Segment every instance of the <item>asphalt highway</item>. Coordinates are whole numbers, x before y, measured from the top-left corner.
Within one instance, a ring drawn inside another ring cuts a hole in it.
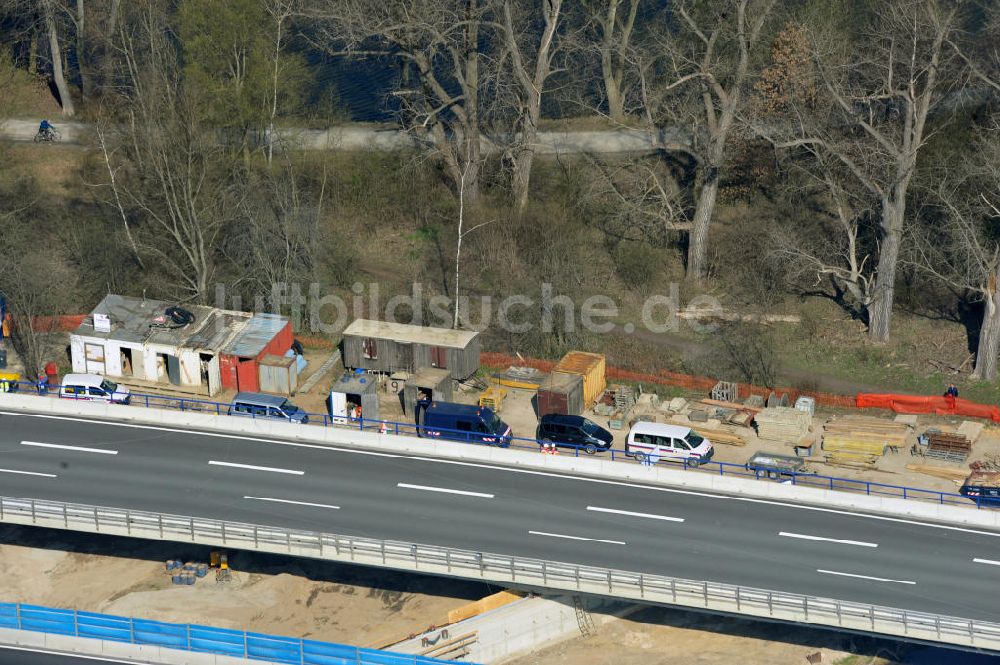
[[[56,417],[0,413],[0,495],[47,499],[446,546],[764,588],[991,621],[1000,621],[1000,595],[992,591],[1000,582],[1000,533],[742,498],[461,463],[282,442]]]
[[[0,646],[0,665],[105,665],[109,663],[134,665],[138,663],[147,662],[152,663],[152,661],[145,661],[125,660],[94,656],[74,655],[34,648],[23,648]]]

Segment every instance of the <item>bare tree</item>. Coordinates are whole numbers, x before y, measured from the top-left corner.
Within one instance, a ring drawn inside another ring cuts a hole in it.
[[[998,357],[1000,346],[1000,241],[997,225],[1000,221],[1000,168],[995,161],[1000,148],[999,127],[995,127],[978,142],[975,154],[966,164],[956,165],[953,171],[964,172],[961,176],[948,178],[939,186],[936,192],[942,214],[916,236],[915,248],[918,259],[917,266],[955,289],[972,295],[972,300],[984,303],[972,378],[992,381],[998,379]]]
[[[833,298],[857,318],[866,319],[868,307],[874,296],[874,273],[870,218],[878,202],[855,187],[853,177],[836,158],[808,145],[798,159],[789,161],[789,184],[782,194],[799,209],[804,209],[809,220],[807,225],[773,232],[770,241],[780,259],[786,263],[788,279],[795,280],[800,290],[805,283],[815,288],[828,283],[833,289]]]
[[[402,74],[393,96],[402,105],[401,122],[418,139],[439,154],[456,193],[463,180],[465,200],[472,205],[478,201],[483,154],[482,126],[484,113],[481,103],[484,61],[481,31],[485,12],[480,0],[415,0],[408,2],[385,2],[381,0],[309,0],[304,15],[318,21],[321,48],[336,55],[390,58],[400,61]]]
[[[927,121],[932,111],[960,78],[948,67],[955,58],[945,49],[947,40],[956,30],[956,10],[939,6],[938,0],[894,0],[878,4],[870,32],[856,43],[845,44],[841,35],[823,35],[821,27],[814,32],[813,46],[821,100],[817,107],[831,110],[819,116],[801,108],[801,138],[782,143],[786,147],[810,145],[838,159],[850,172],[857,183],[879,201],[879,250],[871,297],[867,305],[870,338],[878,343],[889,340],[897,269],[906,221],[908,191],[917,166],[919,154],[928,137]]]
[[[265,0],[265,10],[273,22],[274,33],[273,37],[274,43],[271,100],[269,112],[269,122],[266,134],[267,162],[271,164],[273,157],[273,151],[276,135],[274,123],[278,113],[279,94],[281,87],[279,81],[282,74],[282,56],[287,25],[298,11],[302,0]]]
[[[122,106],[125,110],[112,148],[108,137],[104,139],[109,177],[115,175],[114,189],[139,221],[139,232],[134,236],[141,253],[152,256],[172,281],[165,287],[180,299],[202,302],[209,296],[217,260],[221,253],[222,233],[239,208],[241,193],[233,185],[234,160],[200,121],[201,106],[185,95],[178,67],[179,60],[163,26],[164,15],[145,11],[132,27],[134,32],[122,31],[121,42],[125,67]],[[130,178],[117,177],[125,172]]]
[[[599,58],[601,75],[608,116],[612,123],[623,124],[627,119],[626,101],[628,96],[627,79],[630,73],[634,73],[637,59],[633,51],[633,39],[635,35],[640,6],[644,0],[582,0],[581,6],[585,13],[585,30],[596,29],[597,36],[587,45],[596,50]]]
[[[562,16],[563,0],[539,0],[535,7],[516,5],[510,0],[496,0],[499,5],[497,9],[499,39],[504,43],[501,59],[509,61],[510,72],[514,82],[511,88],[511,96],[516,106],[516,129],[509,152],[512,169],[512,194],[518,214],[523,213],[527,206],[531,174],[537,143],[538,128],[546,82],[554,70],[553,59],[558,48],[557,38]],[[540,31],[536,28],[540,19],[541,25]]]
[[[727,0],[710,6],[692,2],[678,2],[673,17],[678,23],[678,34],[671,34],[665,29],[656,49],[643,65],[641,82],[646,123],[659,149],[665,153],[678,152],[689,154],[696,162],[696,188],[687,251],[687,274],[690,279],[702,279],[707,271],[709,229],[714,214],[722,170],[725,166],[738,120],[747,103],[755,69],[759,65],[764,27],[771,16],[776,0]],[[666,130],[670,125],[690,127],[691,140],[683,140]]]

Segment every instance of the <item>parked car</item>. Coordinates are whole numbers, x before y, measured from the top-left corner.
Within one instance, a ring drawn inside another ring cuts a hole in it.
[[[711,459],[714,454],[714,449],[710,441],[688,427],[641,421],[635,424],[629,432],[626,444],[626,455],[635,457],[638,461],[642,462],[649,458],[685,459],[694,466]]]
[[[511,428],[494,413],[491,408],[444,402],[431,402],[421,415],[417,434],[422,437],[432,437],[467,442],[474,442],[509,447],[511,439]]]
[[[536,432],[536,437],[540,443],[552,443],[560,447],[568,447],[581,448],[588,454],[594,455],[598,450],[606,450],[610,448],[613,442],[613,435],[608,431],[585,417],[575,415],[547,414],[540,419]]]
[[[234,398],[229,409],[229,415],[281,419],[300,424],[308,423],[308,416],[306,412],[285,398],[280,396],[249,392],[240,392]]]
[[[127,387],[119,385],[102,376],[94,374],[66,374],[63,379],[59,394],[60,397],[84,400],[94,400],[120,404],[128,404],[131,399],[130,391]]]

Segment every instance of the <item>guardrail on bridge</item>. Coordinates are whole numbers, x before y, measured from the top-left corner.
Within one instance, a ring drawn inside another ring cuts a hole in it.
[[[188,542],[300,556],[502,583],[523,587],[563,590],[634,600],[647,603],[687,607],[899,637],[909,640],[948,644],[959,647],[1000,651],[1000,624],[995,623],[721,583],[699,581],[461,549],[322,533],[207,519],[23,498],[0,497],[0,522],[4,522],[144,538]]]

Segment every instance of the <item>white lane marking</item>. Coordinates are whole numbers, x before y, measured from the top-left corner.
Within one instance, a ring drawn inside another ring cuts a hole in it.
[[[628,516],[683,523],[685,519],[681,518],[652,514],[615,509],[605,508],[593,506],[587,506],[588,511],[598,512]]]
[[[1000,561],[987,559],[977,558],[973,558],[973,562],[978,563],[997,566],[1000,566]]]
[[[911,585],[915,585],[916,581],[890,579],[871,576],[834,571],[823,569],[817,569],[818,573],[826,574],[845,577],[855,578],[873,581],[897,583]]]
[[[92,453],[113,455],[117,455],[118,451],[114,450],[86,447],[47,443],[28,441],[21,441],[20,444],[25,446],[58,449]]]
[[[597,542],[601,543],[621,545],[626,545],[627,543],[623,541],[604,539],[600,539],[583,537],[546,532],[536,531],[531,531],[527,532],[532,535],[549,537],[579,541]]]
[[[494,494],[476,492],[444,488],[403,483],[397,483],[397,487],[406,489],[410,489],[434,492],[486,498],[494,498]]]
[[[39,477],[56,478],[57,476],[56,474],[52,474],[46,473],[25,471],[21,470],[5,469],[0,469],[0,473],[4,473],[13,474],[35,476]]]
[[[1000,531],[989,531],[859,512],[855,512],[789,502],[678,489],[574,475],[507,467],[493,464],[478,463],[419,456],[405,453],[393,454],[342,447],[335,445],[309,444],[256,437],[217,433],[194,429],[173,428],[49,414],[39,414],[0,410],[0,415],[81,422],[100,425],[159,431],[217,438],[222,438],[320,450],[335,453],[346,453],[379,457],[408,459],[430,463],[447,464],[574,481],[625,487],[675,494],[705,497],[720,500],[737,501],[778,506],[793,509],[843,515],[848,517],[869,519],[1000,538]]]
[[[266,497],[248,496],[244,496],[243,499],[278,503],[330,509],[339,510],[339,506],[318,503],[304,502],[285,499]]]
[[[877,548],[878,544],[868,542],[842,539],[838,539],[786,532],[779,532],[778,535],[785,537],[813,541],[819,541],[873,548]]]
[[[258,471],[262,471],[294,475],[304,475],[304,471],[261,466],[227,462],[210,460],[208,463],[210,465],[230,467]]]

